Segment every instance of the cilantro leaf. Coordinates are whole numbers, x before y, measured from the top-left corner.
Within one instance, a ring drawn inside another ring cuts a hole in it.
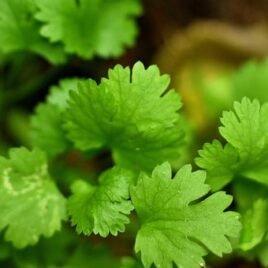
[[[234,167],[237,162],[238,158],[238,154],[234,147],[228,144],[227,143],[224,147],[218,140],[214,140],[211,144],[207,143],[204,145],[203,150],[199,150],[200,157],[195,159],[196,164],[200,167],[206,169],[207,173],[207,178],[206,182],[210,185],[213,191],[218,190],[222,188],[232,180],[234,173]]]
[[[268,230],[268,221],[267,217],[268,209],[268,200],[258,199],[253,203],[252,208],[248,209],[243,215],[242,220],[243,227],[241,235],[241,240],[239,245],[241,249],[245,250],[245,251],[250,249],[262,242],[264,237]]]
[[[49,39],[53,42],[61,41],[65,47],[65,51],[69,53],[75,53],[84,58],[91,58],[95,55],[104,57],[115,56],[119,56],[124,50],[124,46],[131,46],[134,42],[137,32],[134,18],[141,13],[141,7],[138,0],[118,0],[114,1],[108,0],[96,0],[98,1],[86,0],[77,1],[73,0],[37,0],[39,11],[35,17],[45,24],[41,29],[41,34]]]
[[[141,222],[141,226],[138,232],[136,239],[135,248],[136,252],[141,252],[142,261],[145,267],[149,267],[154,263],[156,267],[172,267],[173,262],[180,267],[198,267],[203,261],[202,256],[206,255],[208,249],[218,256],[231,252],[231,246],[226,236],[236,237],[239,234],[240,226],[238,219],[238,214],[234,212],[222,212],[229,206],[232,201],[232,197],[222,192],[215,193],[202,201],[197,201],[209,192],[209,185],[204,184],[205,178],[205,173],[201,171],[192,172],[189,164],[180,169],[173,179],[171,177],[171,167],[167,162],[154,169],[151,178],[145,174],[140,175],[136,186],[131,189],[131,199],[133,203]]]
[[[151,66],[146,70],[141,62],[139,62],[134,65],[131,75],[130,69],[117,65],[114,69],[110,70],[108,79],[103,79],[98,86],[92,79],[79,84],[79,88],[78,92],[71,92],[69,107],[66,113],[66,128],[69,134],[69,139],[74,142],[75,146],[81,150],[85,150],[103,148],[111,148],[114,159],[117,163],[126,167],[130,167],[141,168],[145,170],[150,170],[156,165],[166,160],[174,160],[178,158],[183,136],[183,131],[180,125],[181,121],[178,111],[181,105],[179,96],[172,90],[165,94],[170,78],[166,75],[160,75],[157,66]]]
[[[60,230],[61,226],[61,222],[65,217],[65,199],[59,191],[54,183],[50,178],[47,169],[46,159],[43,153],[37,149],[30,151],[24,148],[10,150],[9,159],[1,157],[0,162],[0,230],[7,228],[5,234],[5,239],[12,242],[16,247],[21,248],[36,243],[41,235],[48,237],[52,236],[56,230]]]
[[[239,155],[239,165],[236,172],[248,178],[264,184],[268,187],[267,173],[268,175],[268,161],[267,163],[268,155],[268,123],[267,119],[268,115],[268,103],[266,103],[261,106],[258,100],[251,101],[247,98],[243,98],[241,103],[235,102],[234,105],[234,112],[224,112],[221,121],[223,125],[220,129],[220,133],[227,141],[230,144],[236,149]]]
[[[35,21],[34,16],[36,10],[36,6],[33,0],[0,0],[0,51],[7,53],[17,51],[30,51],[40,55],[44,57],[49,61],[53,63],[63,63],[65,60],[65,55],[62,48],[58,46],[50,44],[47,40],[39,35],[39,25],[37,21]]]
[[[125,230],[125,225],[129,223],[129,220],[127,216],[133,210],[133,206],[129,200],[129,185],[133,179],[133,173],[123,169],[116,167],[103,173],[99,179],[100,185],[96,186],[83,181],[78,180],[73,184],[72,189],[73,194],[68,201],[68,211],[73,225],[76,225],[76,229],[78,233],[84,233],[85,235],[89,235],[93,232],[95,234],[99,234],[105,238],[110,233],[114,235]]]
[[[209,182],[213,182],[212,184],[214,191],[222,187],[227,183],[231,181],[234,177],[239,175],[258,182],[268,186],[267,173],[268,175],[268,138],[268,124],[267,120],[268,114],[268,102],[262,105],[256,100],[251,101],[247,98],[243,98],[242,103],[236,102],[234,104],[234,111],[224,112],[221,121],[223,125],[220,129],[220,133],[226,140],[228,142],[224,149],[220,149],[219,143],[215,142],[211,145],[206,144],[203,149],[198,153],[201,157],[196,159],[197,164],[208,171],[208,178]],[[217,165],[213,164],[217,161]],[[213,176],[217,173],[216,177]]]
[[[230,144],[234,147],[237,148],[242,159],[248,160],[248,157],[253,156],[252,158],[258,156],[265,146],[267,142],[266,139],[268,132],[268,124],[267,120],[268,112],[268,104],[260,105],[259,101],[255,100],[251,101],[247,98],[243,98],[242,103],[234,102],[234,111],[229,111],[223,112],[223,116],[221,119],[223,126],[219,128],[221,134],[226,140]]]
[[[267,212],[268,202],[267,197],[268,187],[268,156],[268,125],[267,121],[268,111],[268,103],[261,104],[256,100],[251,101],[247,98],[243,98],[241,103],[234,102],[234,111],[224,112],[221,121],[223,125],[220,129],[221,135],[226,139],[227,143],[224,148],[217,140],[210,144],[206,144],[203,149],[199,153],[200,157],[196,159],[197,165],[207,170],[208,177],[208,181],[211,185],[213,190],[217,190],[223,187],[231,181],[233,187],[238,208],[242,215],[243,229],[240,236],[239,247],[244,250],[248,250],[260,244],[267,230]]]
[[[240,237],[239,246],[242,250],[247,251],[262,243],[264,237],[268,230],[268,220],[267,216],[268,210],[268,188],[257,182],[253,181],[247,181],[247,184],[242,176],[241,178],[236,178],[232,186],[236,202],[237,210],[242,214],[241,220],[243,227]]]
[[[52,104],[58,107],[61,111],[66,111],[64,110],[68,107],[67,103],[69,98],[69,93],[72,91],[77,91],[78,89],[78,83],[84,81],[84,79],[82,78],[65,78],[67,79],[62,79],[57,86],[53,86],[50,88],[50,92],[47,98],[47,103]]]
[[[67,138],[65,131],[63,127],[63,122],[62,113],[66,110],[68,97],[70,91],[76,91],[78,82],[84,80],[80,79],[75,78],[71,79],[67,79],[61,80],[58,86],[51,87],[49,97],[48,95],[46,103],[40,104],[37,107],[35,113],[31,118],[32,134],[32,139],[33,145],[40,148],[48,154],[48,156],[54,156],[65,151],[70,147],[70,143]]]

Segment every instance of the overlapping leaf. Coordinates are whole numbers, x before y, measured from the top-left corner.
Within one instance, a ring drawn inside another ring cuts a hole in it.
[[[197,164],[208,172],[208,183],[211,184],[213,190],[218,190],[233,180],[233,186],[235,193],[236,202],[238,209],[242,214],[243,230],[241,234],[239,247],[244,250],[248,250],[261,243],[268,229],[267,219],[268,197],[268,105],[267,103],[260,105],[259,101],[255,100],[251,101],[247,98],[243,98],[241,103],[235,102],[234,107],[234,111],[224,112],[221,121],[223,125],[220,129],[220,133],[228,143],[223,147],[217,140],[210,144],[206,144],[203,149],[199,152],[200,157],[196,159]]]
[[[215,141],[211,144],[206,144],[203,149],[199,153],[201,157],[196,159],[197,164],[208,171],[208,176],[209,182],[212,182],[213,189],[216,190],[222,188],[226,183],[230,182],[235,175],[240,175],[268,186],[268,121],[268,104],[266,103],[261,106],[257,100],[251,101],[247,98],[245,98],[240,102],[235,102],[234,107],[234,111],[224,112],[221,121],[223,125],[220,129],[221,135],[226,139],[227,143],[223,149],[222,145],[217,141]]]
[[[125,230],[125,225],[129,223],[128,214],[134,209],[129,199],[129,189],[130,183],[132,183],[134,178],[132,172],[118,168],[113,168],[102,175],[99,180],[100,184],[99,186],[95,186],[85,182],[86,181],[79,181],[75,182],[72,188],[73,194],[68,201],[68,210],[72,220],[72,224],[76,226],[77,233],[83,233],[89,236],[91,233],[98,234],[105,237],[110,233],[114,235]]]
[[[58,45],[50,44],[49,41],[42,37],[39,33],[39,23],[34,19],[34,15],[36,11],[36,6],[34,0],[0,0],[0,51],[7,53],[17,51],[30,51],[38,54],[44,57],[48,60],[53,63],[61,63],[65,61],[65,55],[62,48]]]
[[[144,174],[139,177],[137,185],[131,189],[131,198],[141,223],[136,239],[135,248],[136,252],[141,252],[142,261],[145,267],[148,268],[154,263],[157,268],[162,267],[173,268],[173,263],[182,268],[195,268],[204,263],[202,256],[207,255],[207,249],[220,256],[224,253],[231,253],[231,245],[226,236],[238,236],[240,225],[238,219],[238,214],[234,212],[223,212],[232,203],[232,197],[220,192],[214,194],[199,202],[197,200],[206,195],[209,190],[209,186],[204,183],[205,177],[205,173],[201,171],[191,172],[191,166],[185,166],[179,170],[173,180],[171,177],[171,169],[169,164],[166,163],[155,168],[151,178]]]
[[[47,99],[46,103],[41,104],[37,106],[35,114],[32,117],[32,137],[33,145],[38,147],[45,151],[49,156],[54,156],[65,151],[70,147],[70,142],[66,139],[66,134],[63,128],[63,113],[67,106],[67,100],[69,96],[69,91],[73,91],[77,90],[77,85],[79,81],[82,81],[82,79],[75,79],[67,79],[60,81],[59,86],[53,86]]]

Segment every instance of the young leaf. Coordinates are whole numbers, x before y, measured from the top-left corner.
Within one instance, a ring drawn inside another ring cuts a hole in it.
[[[133,173],[129,171],[119,168],[114,168],[102,174],[99,180],[100,184],[99,186],[95,186],[85,182],[86,181],[77,181],[73,184],[72,189],[73,194],[68,201],[68,212],[71,217],[73,225],[76,225],[76,229],[78,233],[84,233],[85,235],[89,235],[93,232],[95,234],[99,234],[105,238],[110,233],[114,235],[125,230],[125,225],[129,223],[129,220],[127,216],[133,210],[133,206],[129,200],[129,186],[133,179]]]
[[[147,69],[139,62],[134,65],[131,75],[130,69],[117,65],[114,69],[110,70],[108,79],[103,79],[98,86],[92,79],[79,84],[79,88],[78,92],[72,92],[69,104],[69,108],[66,113],[66,128],[69,133],[69,138],[75,143],[76,147],[82,150],[95,149],[106,147],[111,148],[115,162],[127,167],[141,168],[145,170],[150,170],[156,165],[166,160],[174,160],[178,158],[183,136],[183,131],[180,125],[180,118],[178,111],[181,105],[179,96],[172,90],[165,94],[170,78],[166,75],[160,75],[157,66],[151,66]]]
[[[67,100],[69,96],[69,91],[76,91],[78,82],[84,80],[80,79],[72,78],[74,79],[65,79],[60,81],[59,86],[54,86],[50,89],[50,93],[47,99],[46,103],[38,105],[34,114],[31,119],[32,135],[32,139],[33,145],[40,148],[48,154],[48,156],[54,156],[65,151],[70,147],[70,143],[66,137],[65,131],[63,127],[63,120],[62,115],[65,110],[67,106]]]
[[[243,98],[241,103],[235,102],[234,107],[234,111],[224,112],[221,121],[223,125],[220,129],[220,133],[228,142],[223,149],[219,142],[215,141],[211,144],[206,144],[203,149],[199,152],[200,158],[196,158],[196,163],[201,167],[208,171],[208,181],[214,190],[218,190],[233,180],[233,188],[235,192],[236,202],[238,209],[242,215],[243,230],[241,233],[239,247],[244,250],[248,250],[254,247],[262,241],[263,237],[267,231],[267,222],[266,218],[268,203],[267,204],[268,178],[268,160],[268,125],[267,121],[268,111],[268,104],[265,103],[261,106],[257,100],[251,101],[247,98]]]
[[[238,150],[241,158],[248,163],[249,162],[255,162],[254,158],[260,155],[264,148],[267,144],[268,126],[268,104],[260,105],[259,101],[255,100],[251,101],[247,98],[243,98],[241,102],[234,102],[234,111],[223,112],[223,115],[221,119],[223,126],[219,128],[221,134],[226,140],[230,144]]]
[[[65,199],[59,191],[54,183],[48,174],[46,160],[44,155],[40,150],[36,149],[29,151],[24,148],[10,150],[10,158],[8,159],[1,157],[0,160],[0,231],[6,228],[5,239],[12,242],[16,247],[21,248],[36,243],[41,235],[48,237],[53,235],[55,231],[60,230],[61,226],[61,222],[65,217]]]
[[[268,181],[267,177],[268,171],[268,138],[268,123],[267,119],[268,115],[268,103],[266,103],[261,106],[257,100],[251,101],[247,98],[243,98],[242,103],[234,102],[234,111],[224,112],[221,121],[223,125],[220,129],[220,133],[228,142],[223,150],[217,141],[210,145],[206,144],[203,149],[198,153],[201,157],[196,159],[196,163],[201,167],[208,170],[208,178],[209,182],[213,182],[213,190],[216,190],[222,187],[233,179],[236,174],[258,182],[268,186]],[[217,161],[217,165],[213,164]],[[213,176],[217,173],[216,177]]]
[[[115,56],[119,56],[124,50],[125,46],[131,46],[134,42],[137,32],[134,18],[141,13],[141,7],[138,0],[93,0],[82,0],[78,1],[72,0],[37,0],[37,4],[40,10],[35,17],[45,24],[41,29],[41,34],[49,39],[53,42],[61,41],[65,47],[65,51],[69,53],[75,53],[82,57],[89,59],[96,55],[104,57]]]
[[[173,179],[171,177],[171,167],[167,162],[154,169],[151,178],[145,174],[140,175],[136,186],[131,189],[131,199],[137,212],[141,225],[136,238],[135,248],[136,252],[141,252],[141,257],[145,268],[149,268],[154,263],[157,268],[164,267],[173,267],[173,263],[180,267],[195,268],[200,266],[204,262],[202,256],[207,255],[207,249],[220,257],[222,254],[231,252],[231,246],[226,236],[237,237],[240,229],[240,224],[238,220],[238,214],[234,212],[222,212],[229,206],[232,201],[232,197],[222,192],[215,193],[202,201],[197,201],[209,192],[209,185],[204,184],[206,174],[202,171],[192,172],[189,164],[180,169]]]
[[[207,178],[206,182],[210,185],[213,191],[218,190],[222,188],[232,180],[234,172],[234,167],[238,160],[238,154],[234,147],[227,143],[224,147],[218,140],[214,140],[211,144],[207,143],[204,145],[203,150],[200,150],[199,153],[200,157],[196,159],[196,162],[199,167],[206,169],[207,173]]]
[[[36,6],[33,0],[0,0],[0,51],[7,53],[17,51],[30,51],[38,54],[44,57],[49,61],[53,63],[63,63],[65,60],[65,55],[62,48],[58,46],[50,44],[47,40],[39,35],[39,24],[35,21],[34,16],[36,10]]]

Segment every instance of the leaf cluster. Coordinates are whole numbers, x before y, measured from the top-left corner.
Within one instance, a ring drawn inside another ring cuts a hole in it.
[[[38,105],[31,121],[33,148],[29,150],[22,147],[11,150],[7,158],[0,158],[1,197],[0,214],[0,229],[5,229],[5,240],[10,241],[15,247],[22,248],[42,241],[42,236],[49,237],[62,228],[62,221],[67,221],[76,228],[77,233],[85,235],[116,236],[122,232],[126,232],[126,225],[134,223],[135,252],[141,256],[141,262],[144,267],[173,267],[173,263],[180,267],[198,267],[205,264],[204,257],[210,252],[220,256],[233,250],[229,238],[238,236],[241,228],[238,213],[224,210],[232,203],[232,197],[224,192],[209,194],[210,186],[205,183],[206,175],[204,171],[192,171],[191,165],[183,165],[172,177],[172,167],[167,161],[172,163],[179,159],[185,141],[184,122],[180,113],[181,103],[179,95],[172,89],[168,89],[169,77],[161,74],[155,65],[145,68],[141,62],[137,62],[132,69],[118,65],[109,71],[108,78],[103,78],[99,84],[90,79],[72,79],[62,80],[59,85],[51,88],[50,93],[45,102]],[[91,158],[105,152],[110,152],[114,166],[101,173],[95,180],[78,177],[72,178],[72,184],[66,193],[59,187],[58,174],[48,171],[51,161],[57,161],[60,156],[66,156],[76,150],[85,157]],[[125,258],[115,267],[137,267],[141,265],[133,259]],[[82,249],[77,254],[84,254]]]
[[[107,58],[119,56],[124,52],[125,48],[133,45],[137,34],[137,30],[135,18],[141,14],[141,6],[138,0],[99,0],[95,1],[89,0],[83,0],[79,1],[71,0],[44,0],[2,0],[0,4],[0,52],[4,54],[19,51],[28,51],[39,55],[54,64],[61,64],[65,62],[68,54],[74,54],[85,59],[90,59],[96,56]]]

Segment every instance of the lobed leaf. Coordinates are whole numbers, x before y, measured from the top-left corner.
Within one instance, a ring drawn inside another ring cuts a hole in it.
[[[129,199],[129,186],[133,179],[133,173],[126,170],[114,167],[113,169],[109,170],[102,174],[99,180],[101,185],[95,186],[83,181],[77,181],[73,184],[72,189],[73,194],[68,201],[68,211],[73,225],[76,225],[76,231],[79,233],[83,233],[88,236],[92,233],[99,234],[105,238],[110,233],[114,235],[125,230],[125,225],[129,223],[128,216],[133,209],[133,207]]]
[[[79,83],[79,91],[71,93],[68,110],[65,115],[66,121],[66,129],[69,133],[68,137],[75,145],[79,149],[84,150],[104,148],[108,148],[112,150],[113,157],[116,163],[125,167],[129,167],[139,169],[150,170],[156,165],[166,160],[176,160],[179,156],[184,133],[180,125],[181,121],[178,111],[181,105],[179,96],[172,90],[166,93],[166,90],[169,83],[169,77],[166,75],[160,75],[157,66],[151,66],[146,70],[142,63],[138,62],[134,66],[131,73],[130,69],[118,65],[113,69],[109,71],[108,79],[103,79],[98,86],[95,81],[91,80]]]
[[[38,22],[34,18],[36,8],[35,1],[31,0],[0,0],[0,51],[7,53],[18,51],[30,51],[42,56],[52,63],[62,63],[67,59],[60,45],[51,44],[44,38],[39,34],[39,26]]]
[[[234,212],[223,212],[232,203],[232,197],[222,192],[215,193],[202,201],[197,201],[209,192],[209,185],[204,184],[205,178],[205,173],[201,171],[192,172],[189,164],[180,169],[173,179],[171,177],[171,167],[167,162],[154,169],[151,178],[143,173],[139,178],[136,186],[131,189],[131,199],[141,222],[141,226],[136,237],[135,252],[141,252],[141,258],[145,268],[149,268],[153,263],[157,268],[162,267],[172,268],[174,262],[178,267],[195,268],[205,263],[202,257],[207,254],[207,249],[220,257],[224,253],[230,253],[232,249],[227,236],[234,237],[238,236],[240,228],[240,224],[238,220],[238,214]]]
[[[10,150],[9,159],[1,157],[0,160],[0,230],[6,229],[5,234],[5,239],[12,242],[16,247],[20,248],[37,243],[41,235],[48,237],[52,236],[54,232],[61,229],[61,222],[65,217],[65,199],[59,191],[57,187],[48,174],[46,159],[44,153],[37,149],[30,151],[24,148],[20,148]]]
[[[87,0],[82,0],[78,1],[72,0],[36,0],[39,10],[35,17],[45,24],[41,27],[41,34],[45,37],[49,38],[51,42],[63,42],[66,52],[71,53],[75,53],[84,58],[89,59],[96,55],[103,57],[117,56],[121,55],[125,48],[131,46],[134,42],[137,32],[136,25],[134,20],[141,12],[141,7],[138,0]]]

